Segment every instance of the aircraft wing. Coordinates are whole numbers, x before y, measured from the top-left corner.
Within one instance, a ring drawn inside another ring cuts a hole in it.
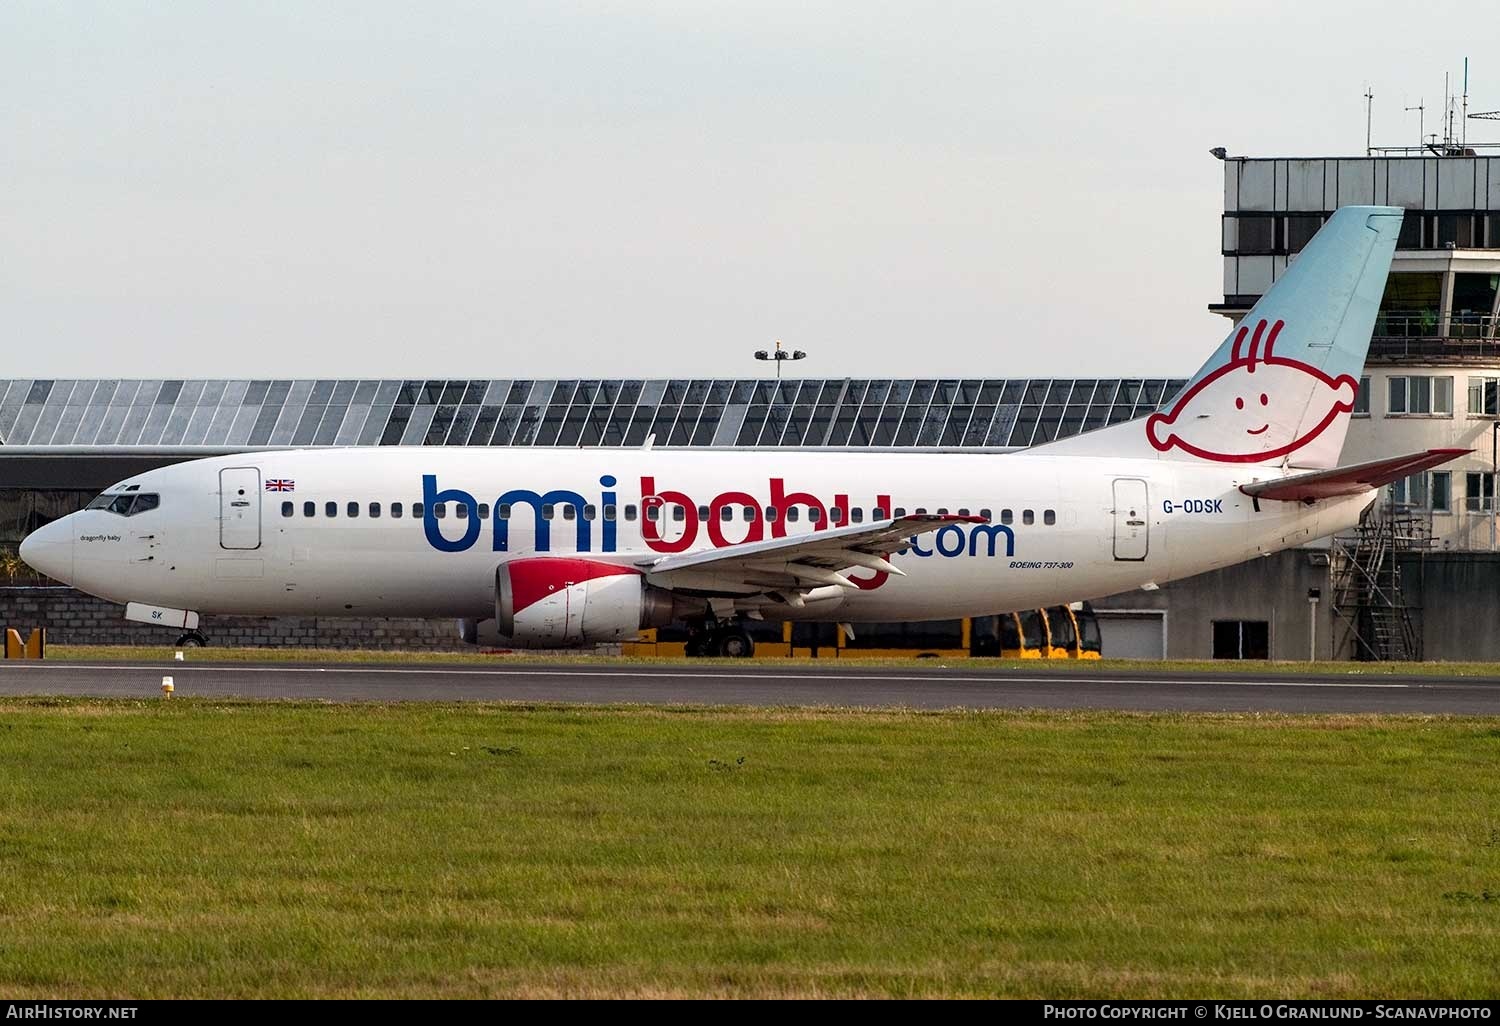
[[[724,548],[667,555],[641,560],[635,564],[650,577],[658,580],[670,574],[685,587],[699,590],[719,591],[715,585],[730,585],[734,591],[803,591],[831,585],[853,589],[859,587],[840,571],[858,568],[904,576],[886,557],[894,550],[904,549],[909,538],[952,524],[988,524],[985,517],[947,514],[913,514],[863,525],[849,525],[789,537],[742,543]]]
[[[1430,450],[1343,467],[1300,474],[1283,478],[1260,481],[1240,486],[1242,492],[1255,498],[1289,501],[1312,501],[1356,494],[1389,483],[1450,461],[1473,450],[1456,448],[1428,449]]]

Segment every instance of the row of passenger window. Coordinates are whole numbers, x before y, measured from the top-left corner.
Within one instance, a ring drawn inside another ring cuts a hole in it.
[[[760,513],[766,522],[775,522],[779,516],[777,507],[768,506],[761,511],[751,506],[722,506],[718,517],[723,522],[733,522],[735,509],[741,510],[740,519],[752,523]],[[382,503],[349,501],[343,505],[343,516],[357,519],[365,509],[369,518],[380,518],[383,514]],[[654,522],[662,519],[663,506],[670,509],[669,518],[676,523],[686,521],[686,508],[678,504],[649,505],[645,511],[646,519]],[[637,505],[628,503],[621,511],[614,503],[603,505],[603,520],[614,521],[622,511],[624,521],[636,521],[638,514]],[[323,505],[322,515],[328,518],[340,517],[341,503],[327,500]],[[407,507],[401,502],[391,502],[388,507],[389,518],[400,519],[405,516]],[[310,518],[319,515],[318,502],[307,500],[302,503],[302,517]],[[864,523],[865,511],[861,506],[847,510],[849,524]],[[565,520],[576,520],[579,511],[573,504],[561,504],[561,517]],[[824,513],[817,507],[806,507],[806,519],[812,523],[822,522]],[[845,510],[836,507],[827,511],[828,521],[843,525]],[[794,505],[786,509],[786,522],[797,522],[802,518],[801,507]],[[582,507],[583,520],[597,520],[599,511],[592,503]],[[296,515],[296,503],[284,500],[280,514],[287,519]],[[553,520],[557,513],[557,506],[543,503],[541,510],[542,519]],[[1036,520],[1035,510],[1023,509],[1020,515],[1021,524],[1032,525]],[[887,509],[875,507],[870,510],[871,521],[878,522],[887,519]],[[436,503],[431,511],[437,519],[447,518],[447,503]],[[467,519],[470,508],[465,502],[455,505],[455,518]],[[1042,522],[1048,526],[1057,523],[1055,510],[1042,510]],[[1016,521],[1012,509],[1001,509],[1000,523],[1008,525]],[[410,517],[420,519],[424,514],[423,503],[410,503]],[[699,506],[696,512],[701,523],[712,518],[711,507]],[[489,519],[489,503],[478,503],[476,512],[479,519]],[[501,504],[497,511],[500,519],[511,519],[511,504]],[[904,507],[896,507],[890,514],[897,519],[908,514]],[[987,520],[993,519],[991,510],[983,507],[977,514]],[[957,508],[956,513],[961,516],[971,516],[970,508]],[[940,507],[933,511],[940,515],[950,514],[950,508]],[[929,509],[919,506],[912,513],[927,514]]]

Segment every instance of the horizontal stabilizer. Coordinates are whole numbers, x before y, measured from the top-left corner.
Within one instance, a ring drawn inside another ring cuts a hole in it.
[[[1313,501],[1358,494],[1448,462],[1473,450],[1443,447],[1360,464],[1250,483],[1239,487],[1242,492],[1253,497],[1285,501]]]

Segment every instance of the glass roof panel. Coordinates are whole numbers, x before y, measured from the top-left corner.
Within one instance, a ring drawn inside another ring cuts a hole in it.
[[[456,414],[456,406],[445,402],[435,410],[427,431],[423,438],[422,445],[441,445],[445,443]],[[451,388],[446,391],[450,394],[462,395],[462,389],[455,390]]]
[[[477,411],[476,407],[462,406],[457,411],[454,416],[452,425],[448,433],[445,444],[452,445],[466,445]]]
[[[344,415],[333,444],[342,445],[349,445],[356,444],[360,439],[362,431],[372,408],[363,404],[352,404]]]
[[[401,437],[400,444],[407,445],[422,445],[437,409],[436,405],[420,405],[414,408]]]
[[[941,444],[946,447],[958,447],[964,444],[969,423],[975,412],[974,407],[964,404],[960,404],[953,407],[944,429]],[[987,423],[991,411],[984,407],[980,412]]]
[[[229,432],[241,407],[236,403],[222,405],[212,410],[212,416],[197,444],[214,445],[226,445]]]
[[[231,445],[242,445],[249,444],[249,440],[255,427],[259,422],[259,417],[262,410],[261,406],[242,405],[235,408],[236,412],[224,439],[224,444]],[[269,425],[265,430],[269,433]]]
[[[297,446],[306,446],[311,444],[318,427],[327,408],[325,404],[317,404],[309,403],[304,409],[296,421],[289,440],[290,444]]]
[[[493,436],[500,411],[500,407],[488,405],[481,407],[471,430],[467,444],[472,446],[477,445],[489,445]]]
[[[191,419],[183,435],[181,444],[188,445],[201,445],[209,427],[212,423],[217,407],[200,405],[194,408]]]
[[[174,401],[178,406],[192,406],[196,405],[204,389],[205,383],[202,379],[184,382],[177,397]]]
[[[161,438],[174,409],[172,405],[158,402],[150,408],[144,425],[141,431],[137,444],[144,445],[154,445],[161,444]]]
[[[194,413],[197,409],[196,405],[180,404],[173,406],[163,432],[160,444],[167,445],[178,445],[183,444],[183,438]]]
[[[995,407],[987,405],[975,406],[961,443],[966,446],[984,446],[995,414]]]
[[[68,445],[73,444],[84,414],[92,410],[89,406],[77,404],[70,404],[64,408],[60,420],[50,443],[54,445]]]
[[[25,404],[19,408],[17,416],[12,425],[4,435],[6,442],[11,445],[23,445],[30,444],[30,439],[42,406],[38,404]]]
[[[390,405],[379,405],[372,407],[360,431],[357,444],[364,445],[371,445],[382,444],[390,422],[394,415],[394,408]]]
[[[689,443],[695,447],[711,445],[717,432],[717,427],[722,415],[723,407],[718,405],[709,405],[704,407],[695,427]]]
[[[111,405],[101,408],[96,408],[80,427],[76,440],[77,444],[107,446],[116,444],[122,426],[130,408],[124,405]]]
[[[290,443],[300,421],[314,382],[305,379],[292,382],[281,409],[281,414],[276,420],[268,438],[267,444],[278,445],[285,445]],[[274,398],[277,390],[273,387],[270,397]],[[268,398],[267,409],[271,408]]]
[[[928,410],[917,436],[916,444],[922,446],[933,446],[941,444],[945,424],[950,414],[950,407],[943,403],[934,403]]]

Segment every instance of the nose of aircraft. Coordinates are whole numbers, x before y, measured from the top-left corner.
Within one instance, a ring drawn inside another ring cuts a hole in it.
[[[20,544],[18,553],[27,564],[42,574],[64,583],[71,583],[74,574],[73,553],[73,540],[71,526],[64,519],[43,526],[29,534]]]

